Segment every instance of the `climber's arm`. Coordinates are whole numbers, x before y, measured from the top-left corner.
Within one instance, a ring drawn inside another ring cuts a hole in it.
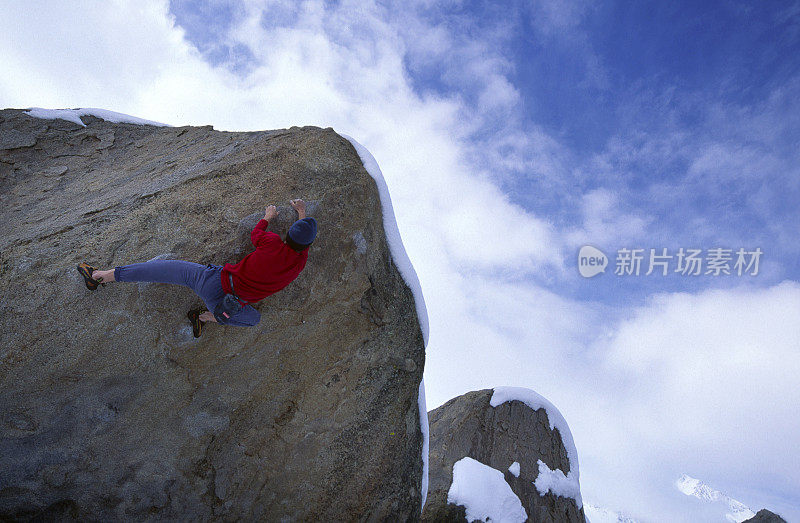
[[[264,217],[257,223],[251,232],[251,241],[255,247],[264,246],[272,242],[276,241],[280,242],[281,240],[277,234],[266,231],[270,220],[276,218],[278,214],[275,205],[271,205],[266,208]]]

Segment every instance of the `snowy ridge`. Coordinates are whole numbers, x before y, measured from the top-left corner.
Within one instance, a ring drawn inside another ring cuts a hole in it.
[[[415,302],[418,319],[422,333],[425,347],[427,347],[429,334],[429,326],[426,306],[417,274],[404,248],[397,223],[394,214],[388,187],[376,160],[366,148],[351,137],[343,134],[339,134],[352,144],[359,156],[365,169],[375,181],[378,188],[382,209],[384,230],[393,260],[401,275],[413,294]],[[427,497],[428,483],[428,462],[429,436],[428,417],[426,407],[424,383],[424,379],[420,382],[418,398],[420,426],[423,437],[423,448],[422,452],[423,470],[421,492],[423,508]]]
[[[96,108],[55,109],[31,108],[24,113],[35,118],[46,119],[61,119],[72,122],[83,127],[87,127],[80,118],[82,116],[93,116],[114,123],[126,123],[142,125],[150,125],[164,127],[168,127],[168,124],[147,120],[108,110]]]
[[[712,488],[698,479],[689,476],[684,473],[675,483],[676,488],[687,496],[692,496],[704,501],[711,503],[721,502],[725,504],[730,512],[725,515],[726,519],[734,523],[740,523],[755,516],[755,512],[741,502],[730,497],[717,490]]]
[[[506,481],[502,472],[469,457],[465,457],[453,464],[453,480],[448,493],[447,502],[465,507],[467,521],[480,521],[517,522],[524,523],[527,519],[527,514],[519,499]]]
[[[530,389],[519,387],[495,387],[489,404],[494,407],[510,401],[521,401],[534,410],[543,408],[547,413],[551,430],[558,429],[569,460],[570,474],[564,477],[567,481],[574,482],[575,488],[568,490],[576,492],[575,501],[579,509],[583,506],[579,486],[579,466],[577,450],[568,424],[557,408],[545,398],[534,391]],[[563,472],[559,471],[563,477]]]

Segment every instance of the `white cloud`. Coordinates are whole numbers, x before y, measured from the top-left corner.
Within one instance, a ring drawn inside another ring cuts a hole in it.
[[[605,498],[607,506],[625,506],[626,510],[640,516],[655,513],[674,514],[674,520],[691,519],[691,505],[674,501],[674,508],[665,493],[657,493],[643,485],[655,485],[686,473],[699,477],[756,508],[773,503],[772,492],[800,492],[800,477],[795,458],[800,428],[796,407],[800,402],[800,389],[795,385],[800,371],[800,284],[788,281],[767,289],[743,288],[704,291],[698,294],[673,293],[655,296],[649,305],[636,309],[630,319],[621,323],[611,336],[598,342],[595,349],[606,356],[598,393],[606,398],[603,414],[593,421],[592,438],[576,442],[591,461],[623,456],[614,468],[614,490],[587,478],[585,497]],[[576,420],[582,427],[587,420]],[[576,432],[587,434],[588,428]],[[628,497],[628,491],[639,493]]]
[[[754,440],[729,439],[728,435],[767,423],[771,431],[788,434],[800,434],[800,418],[792,414],[800,400],[800,391],[793,385],[800,372],[800,360],[797,353],[800,336],[800,286],[791,281],[766,289],[743,288],[707,291],[696,295],[678,293],[656,296],[650,305],[639,310],[634,318],[621,324],[609,344],[609,365],[635,382],[633,386],[641,393],[657,388],[663,393],[640,407],[639,415],[653,418],[648,424],[662,440],[666,435],[658,429],[665,424],[672,425],[670,435],[692,440],[695,434],[710,432],[721,440],[696,441],[695,445],[716,447],[720,444],[738,446],[740,451],[757,449],[759,434]],[[793,468],[793,464],[782,459],[787,453],[776,452],[764,465],[773,470]],[[784,451],[788,451],[797,442],[785,441]],[[800,488],[800,474],[797,479]]]
[[[0,42],[0,57],[4,73],[0,79],[0,94],[4,106],[54,105],[67,103],[74,106],[90,105],[82,102],[93,100],[121,101],[137,97],[143,83],[160,75],[159,67],[190,60],[193,50],[181,42],[182,34],[170,27],[165,5],[154,2],[130,3],[116,1],[100,4],[85,2],[40,2],[37,10],[29,3],[12,2],[4,5],[0,28],[3,38]],[[135,109],[139,106],[129,102],[125,106]]]
[[[581,208],[583,217],[583,227],[565,233],[567,243],[574,248],[584,244],[591,244],[601,247],[622,243],[628,246],[644,241],[647,225],[653,220],[649,217],[643,217],[633,213],[625,212],[622,202],[617,194],[607,189],[596,189],[582,194]],[[635,245],[642,248],[652,247],[648,245]]]

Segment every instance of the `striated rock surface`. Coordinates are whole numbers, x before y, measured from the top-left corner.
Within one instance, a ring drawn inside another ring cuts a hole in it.
[[[384,233],[378,191],[350,143],[330,129],[302,128],[246,133],[216,132],[210,127],[161,127],[109,122],[85,115],[86,128],[67,121],[34,119],[19,110],[0,111],[0,382],[0,518],[254,520],[402,520],[419,518],[422,467],[418,391],[424,364],[424,345],[411,293],[392,262]],[[193,339],[185,312],[202,303],[189,289],[162,284],[112,284],[88,292],[74,267],[83,260],[104,268],[162,257],[217,264],[235,262],[252,249],[248,234],[268,203],[279,204],[280,217],[269,227],[281,235],[294,218],[286,200],[302,196],[321,226],[304,273],[286,289],[261,302],[262,322],[253,329],[209,325],[199,340]]]
[[[506,481],[521,502],[530,522],[584,522],[583,510],[574,499],[554,495],[551,491],[541,496],[534,483],[539,475],[539,459],[551,470],[559,469],[566,475],[570,470],[568,453],[558,429],[551,430],[547,412],[544,408],[535,410],[520,401],[503,402],[494,408],[490,405],[494,390],[482,390],[468,393],[453,399],[429,413],[430,440],[429,463],[429,492],[423,514],[423,521],[465,521],[466,507],[448,503],[448,492],[453,481],[453,465],[464,457],[468,457],[503,473]],[[520,465],[512,467],[512,471],[519,474],[517,478],[509,469],[515,462]]]

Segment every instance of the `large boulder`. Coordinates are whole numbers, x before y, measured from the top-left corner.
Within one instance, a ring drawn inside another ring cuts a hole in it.
[[[0,519],[37,516],[87,519],[292,520],[400,520],[420,517],[423,445],[417,397],[424,364],[424,346],[412,293],[395,267],[385,237],[378,189],[350,143],[332,130],[308,127],[262,132],[218,132],[209,127],[162,127],[109,122],[85,115],[86,128],[64,120],[36,119],[18,110],[0,110],[0,291]],[[253,329],[208,325],[200,339],[193,338],[185,313],[202,302],[187,288],[163,284],[111,284],[88,292],[75,268],[81,260],[105,268],[162,257],[217,264],[235,262],[252,249],[248,234],[268,203],[279,204],[280,217],[269,226],[281,235],[295,217],[286,200],[304,197],[321,227],[304,272],[287,288],[260,303],[262,322]]]
[[[453,399],[429,413],[430,442],[429,459],[429,490],[422,521],[462,521],[475,518],[481,511],[464,502],[464,483],[481,479],[477,473],[460,479],[462,485],[454,484],[454,470],[474,461],[501,473],[523,507],[529,522],[584,522],[584,517],[578,484],[577,459],[569,430],[560,414],[545,400],[529,389],[498,388],[471,392]],[[500,489],[487,484],[483,490],[501,493]],[[476,498],[480,498],[480,487],[472,486]],[[507,510],[506,514],[515,515],[519,511]],[[483,498],[491,497],[487,491]],[[484,500],[476,499],[475,505]]]

